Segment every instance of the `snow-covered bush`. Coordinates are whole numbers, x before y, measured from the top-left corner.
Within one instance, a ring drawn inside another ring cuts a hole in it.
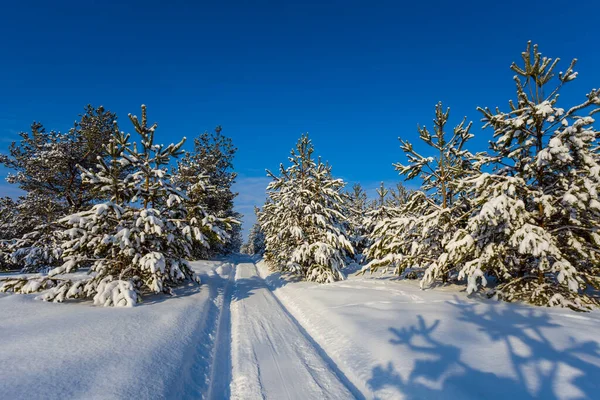
[[[558,60],[542,57],[535,46],[529,45],[523,55],[524,66],[511,65],[516,77],[517,101],[510,103],[510,111],[480,109],[487,127],[493,128],[495,141],[491,146],[491,156],[481,156],[482,161],[494,167],[493,173],[486,173],[461,181],[461,189],[467,191],[474,207],[467,225],[458,230],[437,263],[431,266],[426,277],[427,282],[437,277],[436,269],[460,266],[460,276],[468,280],[467,291],[470,293],[487,284],[486,275],[493,275],[500,283],[488,293],[506,301],[522,301],[545,306],[561,306],[582,310],[599,303],[598,297],[589,291],[591,287],[600,288],[600,199],[598,193],[600,181],[599,131],[593,127],[593,115],[600,110],[599,90],[592,90],[583,103],[566,108],[559,106],[559,93],[563,86],[576,78],[575,59],[564,72],[555,73]]]
[[[12,291],[22,293],[45,291],[41,296],[44,300],[59,302],[72,298],[93,298],[94,304],[106,306],[131,306],[136,304],[144,293],[169,293],[171,287],[184,281],[197,279],[186,260],[190,255],[192,243],[208,245],[207,234],[221,235],[218,218],[198,210],[191,216],[185,205],[185,196],[172,184],[166,167],[172,159],[180,154],[183,141],[166,146],[153,143],[156,124],[147,126],[146,108],[142,105],[142,119],[129,115],[140,140],[139,144],[129,142],[130,137],[116,128],[106,149],[108,159],[99,158],[95,170],[82,168],[82,179],[109,200],[63,218],[59,222],[68,228],[62,231],[63,264],[49,271],[47,276],[4,280],[0,291]],[[89,267],[89,278],[77,280],[65,275],[76,271],[83,267]]]
[[[314,149],[308,135],[303,135],[299,140],[289,159],[292,165],[286,168],[281,164],[279,177],[269,172],[273,180],[267,188],[269,198],[259,215],[259,221],[265,236],[266,251],[264,255],[273,268],[291,272],[307,280],[322,283],[345,279],[343,269],[346,264],[346,257],[354,252],[344,225],[342,190],[345,182],[331,177],[331,167],[312,157]]]

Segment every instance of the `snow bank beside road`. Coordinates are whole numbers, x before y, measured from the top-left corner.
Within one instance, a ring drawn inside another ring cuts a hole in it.
[[[600,312],[578,314],[568,310],[540,308],[491,301],[471,300],[454,287],[421,291],[416,282],[394,281],[369,277],[352,277],[345,281],[324,285],[302,282],[287,282],[280,279],[278,274],[271,274],[262,262],[257,267],[281,301],[352,382],[368,397],[391,399],[415,398],[474,399],[523,399],[527,398],[588,399],[597,398],[600,391]]]
[[[204,281],[202,286],[192,284],[174,290],[178,296],[166,299],[162,296],[144,297],[144,303],[136,307],[119,309],[98,307],[72,302],[61,304],[47,303],[34,299],[35,295],[18,295],[4,294],[0,296],[0,391],[2,398],[24,399],[107,398],[176,398],[198,397],[208,389],[212,346],[210,335],[219,309],[218,288],[227,280],[212,271],[216,268],[223,272],[230,271],[230,267],[219,262],[202,261],[191,264]]]

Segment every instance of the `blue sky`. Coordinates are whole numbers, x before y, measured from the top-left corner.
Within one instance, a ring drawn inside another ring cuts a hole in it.
[[[565,105],[583,98],[589,89],[600,86],[600,48],[597,25],[600,3],[591,1],[472,1],[468,2],[426,1],[405,3],[396,1],[256,1],[162,1],[11,2],[3,5],[0,20],[2,62],[0,66],[0,152],[36,119],[50,129],[67,130],[87,103],[104,106],[120,115],[121,129],[128,130],[127,112],[138,113],[140,104],[147,104],[150,119],[159,123],[157,134],[163,142],[177,141],[182,136],[192,137],[219,124],[239,149],[235,165],[240,176],[238,208],[252,219],[252,206],[264,200],[265,168],[276,169],[302,132],[309,131],[318,153],[332,164],[335,175],[374,189],[379,181],[394,182],[399,180],[391,164],[403,159],[396,138],[416,139],[416,123],[431,125],[435,103],[441,100],[452,108],[452,124],[465,116],[475,121],[473,150],[484,150],[491,132],[481,130],[476,106],[504,107],[515,94],[509,63],[518,60],[528,40],[534,40],[546,56],[563,58],[563,64],[577,56],[580,76],[564,93]],[[0,182],[0,194],[14,194],[15,190]]]

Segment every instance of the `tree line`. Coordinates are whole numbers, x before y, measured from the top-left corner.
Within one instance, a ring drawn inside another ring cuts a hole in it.
[[[310,281],[325,283],[344,279],[348,271],[359,267],[362,273],[388,271],[403,278],[420,280],[422,288],[451,283],[465,286],[467,293],[481,292],[496,299],[584,310],[600,305],[600,162],[599,131],[593,127],[595,114],[600,110],[600,90],[592,89],[579,103],[566,108],[558,98],[562,88],[577,77],[574,59],[563,72],[556,72],[559,60],[545,57],[529,42],[520,65],[512,64],[517,97],[505,109],[478,108],[486,131],[491,133],[488,151],[471,153],[472,124],[464,118],[452,127],[449,108],[436,104],[432,128],[418,126],[418,136],[425,151],[416,151],[411,141],[399,140],[406,160],[393,165],[403,178],[420,182],[419,190],[407,190],[401,183],[391,190],[382,185],[377,191],[378,198],[370,201],[359,184],[347,191],[345,182],[332,176],[332,166],[317,157],[309,135],[302,135],[288,158],[289,164],[272,173],[265,204],[257,212],[257,221],[242,249],[246,253],[263,255],[272,269],[289,273]],[[240,215],[233,210],[234,157],[236,150],[230,139],[221,134],[221,129],[195,137],[193,151],[182,152],[183,141],[166,146],[155,142],[156,124],[149,125],[144,105],[140,117],[129,115],[135,136],[120,131],[115,114],[101,107],[88,106],[78,122],[67,133],[49,132],[37,122],[0,159],[0,164],[13,171],[7,179],[26,193],[18,199],[0,198],[0,268],[40,274],[2,278],[0,291],[26,293],[43,291],[42,298],[57,302],[72,298],[88,298],[101,305],[134,305],[147,293],[170,293],[172,287],[185,281],[197,280],[188,262],[238,251],[241,244]],[[85,279],[73,278],[72,273],[82,269],[89,273]]]
[[[41,274],[3,278],[0,291],[24,293],[43,291],[42,299],[59,302],[68,299],[92,299],[95,304],[107,306],[127,306],[136,304],[147,293],[170,293],[172,287],[185,281],[199,281],[189,266],[189,260],[207,258],[239,251],[241,243],[240,215],[233,209],[235,173],[232,168],[236,149],[230,139],[222,135],[220,126],[212,133],[204,133],[195,138],[192,152],[183,152],[184,137],[179,143],[165,146],[155,141],[156,124],[149,124],[145,105],[141,110],[141,119],[134,115],[128,116],[134,130],[134,136],[120,130],[115,114],[101,107],[87,106],[79,121],[66,133],[48,131],[39,123],[33,123],[30,132],[20,133],[21,139],[10,146],[8,154],[0,156],[0,163],[11,170],[7,180],[24,191],[24,195],[15,200],[7,197],[0,199],[0,265],[2,269]],[[88,278],[73,278],[71,274],[80,270],[88,271]]]
[[[433,128],[418,127],[419,138],[428,150],[418,153],[411,142],[401,139],[400,144],[407,161],[393,165],[404,179],[421,181],[420,190],[408,191],[403,186],[391,197],[383,185],[378,191],[379,201],[370,205],[361,186],[345,191],[345,182],[332,176],[331,166],[314,157],[314,147],[306,134],[302,136],[291,153],[287,167],[282,164],[278,173],[267,172],[273,179],[267,188],[267,202],[257,211],[258,221],[252,230],[244,251],[262,254],[273,269],[297,275],[309,281],[328,282],[344,279],[346,270],[353,264],[361,264],[362,272],[389,271],[404,278],[419,278],[423,288],[450,283],[465,285],[468,294],[481,291],[490,297],[507,301],[522,301],[537,305],[566,307],[576,310],[587,310],[600,304],[600,162],[599,131],[593,127],[595,113],[600,112],[600,91],[594,88],[577,104],[564,106],[558,98],[562,88],[577,77],[574,59],[563,72],[556,72],[559,60],[542,56],[537,46],[528,44],[520,65],[512,63],[517,99],[509,101],[507,110],[479,108],[485,129],[491,133],[489,151],[474,153],[468,149],[473,124],[464,119],[451,128],[450,111],[440,103],[435,106]]]

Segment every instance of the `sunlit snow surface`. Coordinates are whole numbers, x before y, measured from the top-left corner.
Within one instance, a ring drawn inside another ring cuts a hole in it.
[[[212,270],[221,266],[222,262],[197,262],[192,265],[205,283],[201,286],[193,284],[175,290],[178,296],[171,298],[163,296],[146,297],[141,305],[131,308],[121,308],[92,306],[91,302],[55,304],[34,300],[35,295],[0,294],[0,399],[130,399],[198,397],[207,391],[210,369],[210,356],[213,346],[211,334],[218,316],[219,296],[218,289],[226,281]]]
[[[350,276],[348,280],[324,285],[290,280],[269,272],[262,262],[255,267],[248,257],[235,257],[227,261],[199,262],[192,264],[203,280],[202,287],[191,285],[176,290],[177,297],[144,297],[144,304],[131,308],[104,308],[85,303],[52,304],[33,299],[35,295],[0,294],[0,398],[31,399],[113,398],[130,399],[165,398],[312,399],[339,398],[422,399],[599,399],[600,387],[600,312],[584,313],[503,303],[467,297],[460,286],[421,291],[416,281],[402,281],[376,276]]]
[[[319,285],[303,282],[287,283],[276,274],[270,274],[264,264],[259,263],[259,269],[281,301],[343,372],[367,398],[396,399],[545,399],[600,398],[600,312],[578,313],[567,310],[533,307],[467,298],[460,286],[421,291],[417,281],[400,281],[380,279],[380,275],[351,276],[348,280],[326,285]]]

